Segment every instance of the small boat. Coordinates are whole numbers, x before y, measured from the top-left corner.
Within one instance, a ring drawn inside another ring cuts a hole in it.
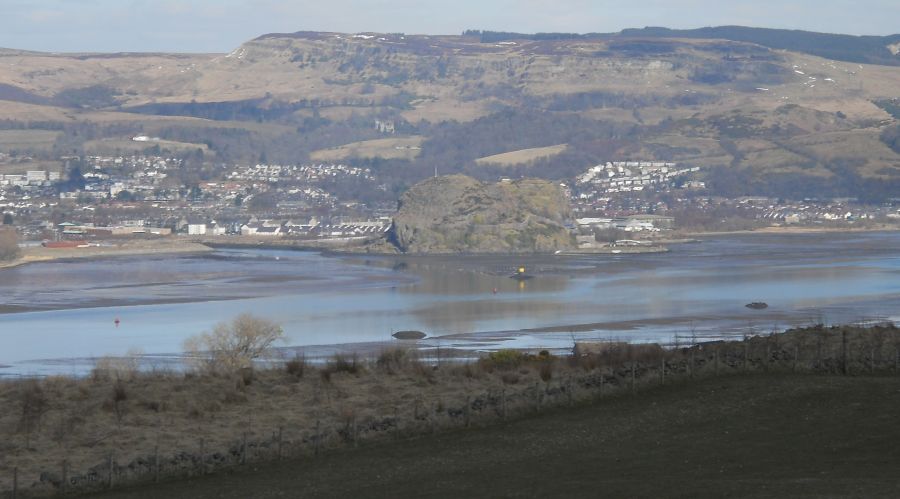
[[[756,310],[759,310],[768,308],[768,304],[764,302],[751,302],[753,303],[746,304],[745,307]]]
[[[526,269],[523,265],[517,269],[517,270],[513,275],[509,276],[510,278],[521,281],[532,279],[534,276],[526,273]]]

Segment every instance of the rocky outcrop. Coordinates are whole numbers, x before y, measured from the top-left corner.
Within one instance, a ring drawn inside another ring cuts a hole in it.
[[[467,176],[452,175],[429,179],[413,187],[400,198],[398,210],[388,237],[390,243],[403,253],[520,253],[551,252],[575,248],[573,237],[565,226],[565,221],[571,218],[570,205],[559,185],[548,181],[532,179],[495,183],[483,183]]]

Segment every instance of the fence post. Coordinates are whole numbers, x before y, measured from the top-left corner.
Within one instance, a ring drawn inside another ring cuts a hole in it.
[[[693,345],[691,348],[690,362],[690,366],[689,370],[690,374],[690,378],[694,378],[695,362],[695,348]]]
[[[771,347],[769,338],[766,338],[765,347],[765,360],[763,365],[764,371],[768,372],[769,370],[771,358]]]
[[[745,371],[749,370],[749,346],[748,339],[744,339],[744,350],[743,367]]]
[[[318,418],[316,421],[314,441],[314,455],[317,456],[319,455],[320,442],[321,438],[320,429],[320,421]]]
[[[635,363],[633,360],[631,363],[631,388],[632,396],[635,392]]]
[[[714,351],[714,359],[715,371],[715,375],[718,376],[719,372],[719,348],[717,345]]]
[[[200,442],[200,474],[205,476],[207,469],[206,471],[205,448],[205,439],[201,437]]]
[[[600,376],[600,383],[599,396],[602,401],[603,396],[604,380],[605,377],[601,369]]]
[[[660,370],[661,374],[661,385],[665,385],[666,367],[665,357],[662,357],[661,360]]]
[[[505,420],[507,419],[507,402],[505,388],[501,390],[501,409],[502,419]]]
[[[568,401],[568,405],[571,406],[573,405],[573,398],[572,385],[571,378],[568,378],[566,382],[566,392]]]
[[[107,488],[111,489],[113,486],[113,462],[114,462],[112,453],[110,453],[107,458]]]
[[[847,334],[845,330],[841,332],[842,336],[842,369],[843,375],[849,375],[848,356],[848,343]]]
[[[277,450],[278,460],[281,461],[283,456],[283,452],[282,454],[283,448],[283,427],[279,426],[278,435]]]
[[[470,396],[466,396],[464,410],[464,424],[467,429],[470,425],[470,409],[471,405],[470,400]]]
[[[62,460],[62,474],[61,489],[64,493],[67,489],[68,481],[68,464],[67,460]]]
[[[534,387],[535,411],[538,412],[540,411],[540,404],[539,383],[535,383]]]
[[[429,418],[430,426],[430,430],[433,435],[436,431],[437,419],[437,404],[433,401],[431,413]]]
[[[895,373],[900,373],[900,348],[896,349],[895,350]]]
[[[795,345],[794,360],[792,370],[792,371],[796,373],[799,362],[800,353],[800,349],[799,345]]]
[[[18,468],[14,466],[13,471],[13,478],[12,495],[12,499],[17,499],[18,485]]]
[[[821,354],[822,344],[822,340],[821,336],[817,336],[816,355],[816,360],[815,369],[822,369],[822,358]]]
[[[875,349],[871,347],[870,358],[870,373],[874,373],[875,369]]]

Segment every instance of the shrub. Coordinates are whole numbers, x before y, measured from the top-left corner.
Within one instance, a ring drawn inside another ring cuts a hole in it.
[[[357,355],[355,354],[348,356],[339,353],[334,355],[331,361],[327,363],[320,373],[324,381],[330,381],[332,374],[340,372],[343,372],[355,375],[359,374],[362,368]]]
[[[453,364],[448,368],[448,372],[452,375],[458,377],[464,377],[470,379],[479,378],[482,373],[482,370],[476,369],[471,362],[468,361],[462,364]]]
[[[238,374],[238,380],[241,388],[251,385],[255,379],[255,372],[252,366],[248,366],[239,369]]]
[[[516,369],[524,363],[527,358],[526,354],[516,350],[508,349],[492,352],[485,358],[480,359],[480,363],[481,367],[491,373],[494,369],[505,370]]]
[[[401,371],[410,367],[414,367],[420,363],[416,354],[408,349],[400,348],[386,350],[381,352],[376,361],[376,366],[390,374]]]
[[[285,369],[286,373],[297,378],[302,378],[306,369],[306,360],[304,356],[296,355],[293,359],[289,360],[285,363]]]
[[[96,360],[94,369],[91,372],[91,378],[95,381],[104,381],[112,379],[119,380],[133,380],[139,370],[140,364],[140,358],[144,353],[138,349],[130,349],[124,357],[103,357]]]
[[[634,362],[646,364],[657,364],[666,354],[665,350],[658,344],[632,344],[621,342],[601,342],[597,343],[576,343],[573,352],[573,363],[589,370],[600,366],[613,367],[620,367]]]
[[[540,364],[539,369],[539,374],[541,379],[545,382],[550,381],[553,376],[554,364],[550,361],[545,361]]]
[[[333,363],[331,364],[336,372],[345,372],[353,374],[357,374],[360,370],[360,366],[357,354],[353,353],[350,357],[342,354],[336,354],[333,359]]]
[[[26,434],[26,448],[30,446],[30,437],[33,432],[39,429],[43,416],[49,408],[48,397],[39,382],[35,380],[30,380],[23,383],[19,392],[22,408],[19,425],[19,430]]]
[[[128,397],[124,383],[121,381],[117,381],[113,386],[111,397],[112,406],[118,423],[121,424],[122,420],[124,417],[126,410],[125,402],[127,401]]]
[[[248,314],[241,314],[230,322],[219,323],[211,331],[188,339],[185,343],[185,350],[202,365],[213,371],[236,371],[252,367],[253,361],[265,355],[274,343],[283,338],[283,330],[279,325],[271,321]]]

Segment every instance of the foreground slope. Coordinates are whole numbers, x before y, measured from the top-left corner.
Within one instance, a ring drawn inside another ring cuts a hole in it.
[[[435,436],[373,445],[320,457],[269,465],[240,472],[104,494],[105,498],[203,497],[629,497],[896,497],[900,492],[896,471],[900,453],[894,444],[900,436],[893,417],[900,408],[900,381],[894,377],[827,377],[780,374],[718,378],[687,385],[678,385],[573,409],[554,411],[496,427],[452,432]]]

